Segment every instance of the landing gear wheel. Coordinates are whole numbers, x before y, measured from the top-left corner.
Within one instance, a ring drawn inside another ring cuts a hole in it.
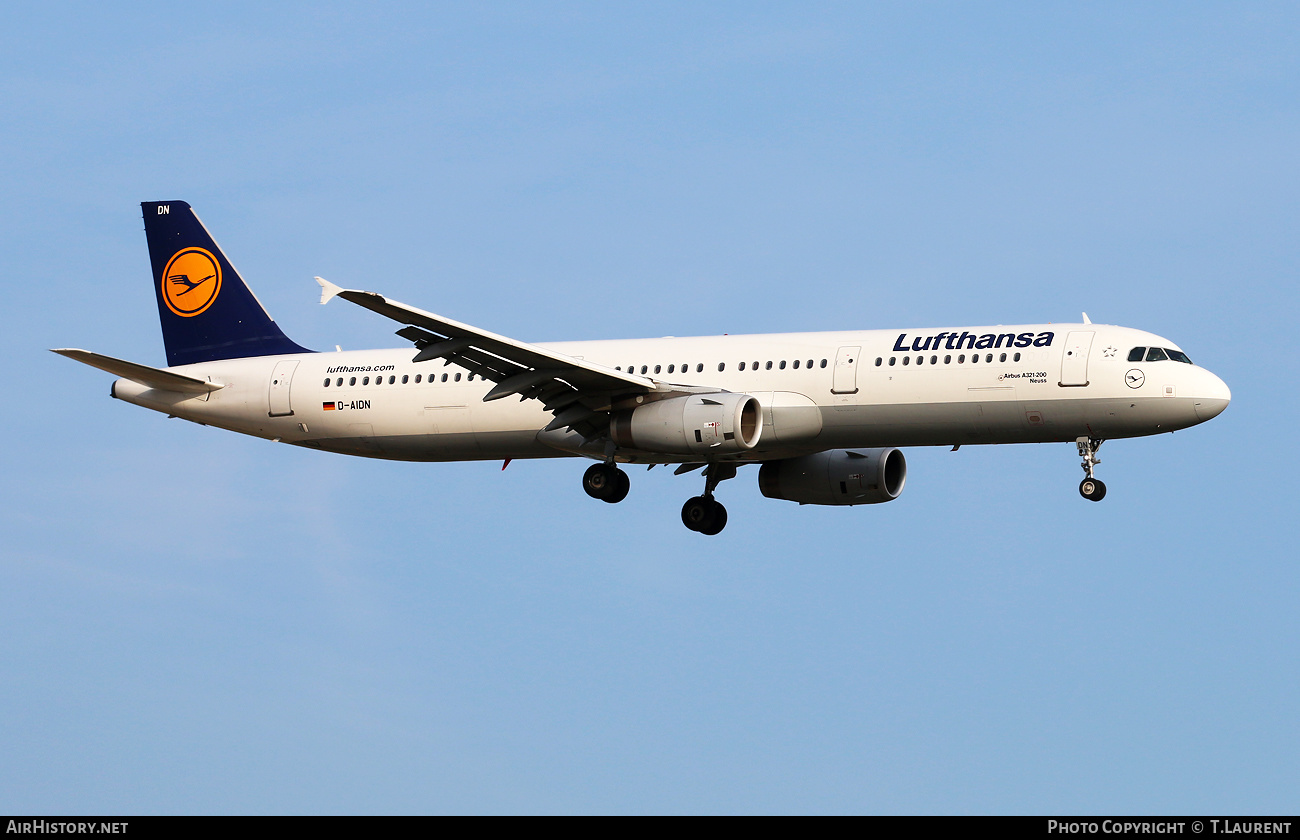
[[[1106,493],[1106,487],[1104,483],[1094,477],[1094,467],[1100,463],[1100,459],[1096,458],[1096,453],[1104,441],[1089,437],[1079,437],[1076,442],[1078,452],[1082,459],[1082,467],[1086,476],[1079,486],[1080,494],[1086,499],[1093,501],[1101,501]]]
[[[727,521],[727,514],[724,506],[713,499],[705,496],[699,496],[689,499],[682,507],[682,522],[690,530],[709,535],[715,535],[723,530]]]
[[[618,501],[627,495],[627,487],[631,486],[626,476],[614,464],[594,464],[585,471],[582,482],[584,491],[593,498],[608,501]],[[621,485],[624,489],[621,495],[616,496]],[[619,476],[622,475],[624,484],[620,485]]]
[[[711,500],[701,496],[689,498],[684,504],[681,513],[682,522],[689,530],[698,531],[709,519]]]
[[[626,472],[614,467],[613,471],[616,478],[609,494],[601,500],[612,504],[620,502],[625,499],[629,492],[630,488],[630,479]]]
[[[720,502],[713,501],[713,514],[710,521],[706,527],[702,527],[699,532],[706,535],[716,535],[722,531],[725,527],[727,522],[727,512],[725,508]]]
[[[1106,493],[1106,486],[1101,480],[1093,478],[1085,478],[1081,483],[1079,487],[1079,491],[1083,498],[1096,502],[1102,500]]]

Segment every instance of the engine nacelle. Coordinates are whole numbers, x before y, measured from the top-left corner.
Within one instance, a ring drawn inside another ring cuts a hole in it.
[[[765,497],[793,501],[801,504],[836,505],[871,504],[892,501],[901,494],[906,480],[906,462],[902,452],[894,448],[853,450],[831,450],[801,457],[764,463],[759,472],[760,490]]]
[[[730,393],[707,393],[672,398],[649,403],[627,411],[616,412],[611,419],[611,437],[617,445],[649,452],[692,455],[734,453],[752,449],[759,441],[763,429],[762,409],[758,400],[751,395]]]

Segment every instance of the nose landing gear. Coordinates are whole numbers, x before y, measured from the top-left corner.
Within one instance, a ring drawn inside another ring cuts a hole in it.
[[[1102,481],[1094,477],[1094,467],[1100,463],[1100,459],[1096,458],[1096,453],[1104,441],[1087,437],[1081,437],[1076,440],[1078,452],[1083,461],[1081,465],[1086,474],[1085,479],[1079,484],[1079,491],[1083,498],[1096,502],[1102,500],[1106,493],[1106,486]]]

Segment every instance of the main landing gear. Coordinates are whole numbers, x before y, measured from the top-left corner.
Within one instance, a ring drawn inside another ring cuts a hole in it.
[[[683,506],[681,515],[683,523],[688,529],[707,535],[716,535],[723,530],[727,522],[727,512],[724,506],[713,498],[713,493],[717,484],[736,475],[736,466],[732,464],[711,463],[705,470],[706,485],[704,494],[690,499]]]
[[[1094,467],[1101,462],[1095,455],[1104,441],[1087,437],[1079,437],[1076,442],[1078,451],[1082,459],[1082,467],[1086,474],[1085,479],[1079,484],[1079,491],[1083,498],[1096,502],[1102,500],[1106,493],[1106,486],[1102,481],[1094,477]]]
[[[627,497],[630,487],[630,480],[627,474],[612,463],[603,463],[593,465],[587,469],[583,477],[583,489],[589,496],[612,504],[620,502]]]
[[[703,494],[689,499],[683,506],[681,515],[683,523],[688,529],[707,535],[715,535],[721,532],[727,524],[727,512],[724,506],[715,499],[713,494],[719,483],[736,475],[737,469],[734,463],[711,463],[705,469],[705,490]],[[630,489],[629,476],[612,461],[590,465],[584,474],[582,483],[584,491],[593,498],[613,504],[621,501],[627,496]]]

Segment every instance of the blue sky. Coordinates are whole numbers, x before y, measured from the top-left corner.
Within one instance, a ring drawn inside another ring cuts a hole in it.
[[[10,9],[0,36],[2,348],[10,371],[0,482],[0,810],[37,813],[562,812],[1294,812],[1300,783],[1295,416],[1300,205],[1300,16],[1291,4],[749,4],[205,5],[201,9],[63,4]],[[686,532],[677,511],[700,480],[635,470],[630,498],[610,507],[582,495],[579,461],[414,465],[345,459],[201,428],[108,399],[109,376],[46,352],[71,345],[151,364],[164,363],[138,202],[190,201],[289,336],[312,348],[399,346],[388,322],[350,306],[317,307],[316,273],[524,340],[1066,321],[1089,316],[1166,335],[1232,387],[1234,404],[1214,422],[1170,436],[1108,443],[1101,452],[1109,496],[1097,506],[1079,499],[1072,445],[910,450],[907,492],[888,506],[824,510],[762,499],[751,471],[721,486],[731,523],[716,539]]]

